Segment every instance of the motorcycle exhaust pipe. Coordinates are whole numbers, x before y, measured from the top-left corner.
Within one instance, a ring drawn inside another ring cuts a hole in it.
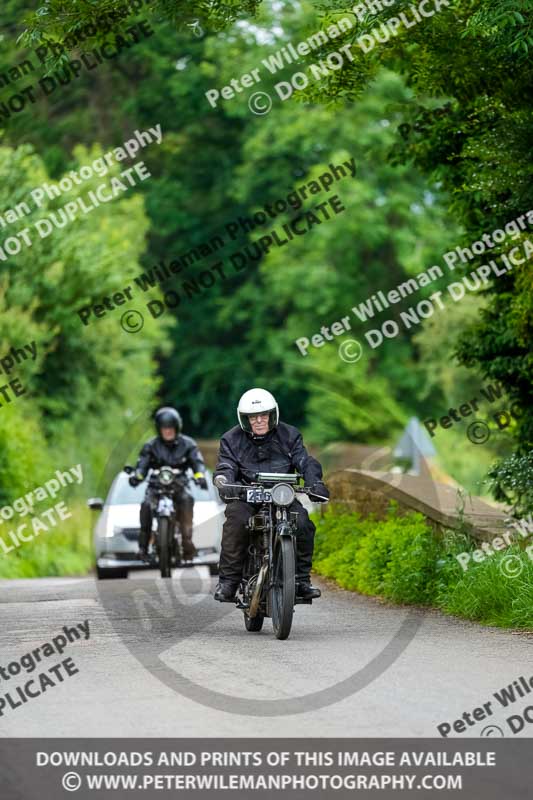
[[[268,563],[264,563],[260,569],[252,596],[251,596],[248,614],[249,618],[254,618],[258,612],[261,596],[264,581],[268,572]]]

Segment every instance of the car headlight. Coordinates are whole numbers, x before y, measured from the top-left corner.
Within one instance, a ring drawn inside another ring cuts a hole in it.
[[[275,485],[271,491],[272,498],[274,503],[280,506],[289,506],[293,501],[295,497],[295,493],[291,486],[287,484],[282,483]]]
[[[167,485],[172,484],[174,477],[172,470],[167,468],[161,468],[159,475],[159,480],[162,484]]]

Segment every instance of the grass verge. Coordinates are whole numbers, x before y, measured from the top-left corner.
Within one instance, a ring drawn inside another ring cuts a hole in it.
[[[24,534],[28,537],[33,533],[29,516],[18,519],[16,523],[4,522],[0,527],[0,535],[6,546],[0,549],[0,578],[27,578],[57,576],[85,575],[92,569],[94,558],[91,537],[91,532],[94,521],[88,508],[82,502],[68,503],[68,508],[72,516],[55,526],[49,524],[47,531],[41,531],[38,535],[26,542],[21,541],[19,546],[8,552],[4,551],[13,546],[13,541],[9,536],[10,529],[16,531],[18,525],[26,522],[27,528]]]
[[[324,514],[313,516],[317,529],[315,542],[314,571],[337,582],[343,588],[365,594],[383,597],[395,603],[433,606],[448,613],[486,624],[502,627],[533,629],[533,562],[521,547],[514,545],[489,557],[479,563],[470,560],[466,573],[456,559],[458,553],[476,550],[478,546],[468,535],[450,532],[441,537],[436,535],[421,514],[414,512],[399,516],[395,504],[391,503],[387,518],[381,522],[372,517],[364,518],[339,506],[331,505]]]

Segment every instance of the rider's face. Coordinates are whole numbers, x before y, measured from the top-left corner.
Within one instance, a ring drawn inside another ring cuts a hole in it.
[[[161,435],[164,441],[172,441],[174,440],[176,436],[176,432],[175,428],[172,428],[165,427],[161,428]]]
[[[253,434],[258,435],[263,435],[268,432],[269,414],[267,411],[267,413],[257,414],[252,414],[248,415]]]

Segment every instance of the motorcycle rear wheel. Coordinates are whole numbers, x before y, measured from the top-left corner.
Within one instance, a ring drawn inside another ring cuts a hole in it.
[[[170,520],[166,517],[160,517],[158,523],[159,555],[159,562],[161,577],[164,578],[171,578],[171,545],[172,545],[170,533],[171,533]]]
[[[295,595],[295,553],[292,537],[283,536],[278,541],[274,555],[273,582],[271,594],[272,619],[275,636],[281,640],[287,639],[290,633],[294,613]]]

